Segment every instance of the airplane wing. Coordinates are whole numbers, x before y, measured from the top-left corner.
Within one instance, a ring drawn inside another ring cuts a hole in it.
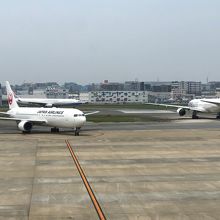
[[[98,111],[93,112],[85,113],[85,116],[90,115],[96,114],[100,112]]]
[[[42,124],[47,123],[47,120],[43,119],[42,120],[40,119],[28,119],[14,118],[4,117],[0,117],[0,120],[4,120],[19,121],[28,121],[33,123]]]
[[[8,116],[9,117],[11,115],[6,112],[0,112],[0,115],[4,116]]]
[[[201,112],[205,112],[205,109],[197,107],[184,106],[178,105],[164,104],[150,103],[144,103],[146,104],[158,106],[170,107],[179,109],[181,108],[187,110]],[[219,104],[220,106],[220,103]]]
[[[144,103],[147,105],[162,106],[168,108],[166,107],[179,108],[183,108],[189,110],[191,110],[191,107],[187,106],[174,105],[170,104],[164,104],[150,103]]]

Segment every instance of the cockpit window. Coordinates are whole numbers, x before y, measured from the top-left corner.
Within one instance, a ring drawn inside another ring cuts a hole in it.
[[[86,116],[83,114],[74,114],[74,117],[82,116]]]

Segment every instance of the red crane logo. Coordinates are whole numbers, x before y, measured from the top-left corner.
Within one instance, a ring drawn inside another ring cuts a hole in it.
[[[9,105],[11,105],[13,101],[13,96],[11,92],[8,96],[8,101]]]

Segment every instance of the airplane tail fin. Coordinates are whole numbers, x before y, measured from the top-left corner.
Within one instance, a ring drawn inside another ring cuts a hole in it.
[[[10,109],[17,108],[19,107],[16,101],[14,93],[12,90],[10,85],[8,81],[6,81],[6,85],[7,97],[9,108]]]

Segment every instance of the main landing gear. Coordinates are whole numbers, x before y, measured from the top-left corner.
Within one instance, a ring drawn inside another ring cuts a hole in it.
[[[192,114],[192,119],[198,119],[199,117],[197,115],[197,111],[194,110]]]
[[[79,136],[80,128],[81,127],[77,127],[75,130],[75,136]]]
[[[27,130],[29,131],[22,131],[23,134],[30,134],[31,132],[31,130]]]
[[[58,133],[59,132],[59,128],[55,127],[54,127],[52,128],[51,129],[51,133]],[[80,127],[77,127],[75,130],[75,136],[79,136],[80,131]]]
[[[216,118],[216,119],[220,119],[220,112],[218,112]]]
[[[55,128],[51,128],[51,133],[58,133],[59,132],[59,128],[53,127]]]

